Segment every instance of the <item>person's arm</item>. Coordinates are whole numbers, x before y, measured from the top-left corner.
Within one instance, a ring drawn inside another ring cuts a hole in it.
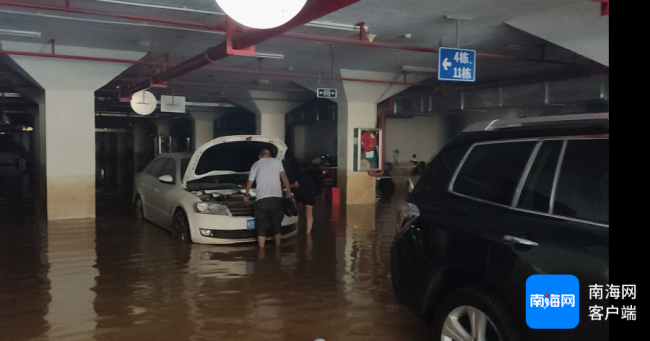
[[[254,182],[256,178],[257,170],[257,163],[255,163],[251,169],[246,186],[244,200],[248,201],[250,197],[250,191]]]
[[[289,182],[288,178],[285,171],[282,171],[280,174],[281,180],[285,188],[289,189],[291,186]],[[287,190],[287,196],[289,197],[293,196],[293,193],[289,190]]]
[[[289,186],[292,188],[296,188],[300,187],[299,183],[300,182],[296,181]]]

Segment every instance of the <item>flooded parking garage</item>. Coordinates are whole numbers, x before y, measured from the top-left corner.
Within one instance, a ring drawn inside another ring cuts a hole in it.
[[[289,340],[608,341],[611,326],[636,322],[636,270],[610,277],[609,202],[609,0],[437,0],[0,0],[0,341],[29,340]],[[290,204],[289,195],[307,206],[299,218]]]
[[[0,340],[315,340],[428,340],[427,328],[395,301],[388,277],[390,272],[389,251],[395,232],[396,204],[360,206],[340,211],[330,205],[318,203],[312,236],[306,235],[302,226],[298,237],[285,241],[281,248],[270,246],[261,252],[254,244],[231,246],[214,246],[180,243],[170,237],[169,232],[147,222],[136,221],[131,214],[131,205],[123,196],[99,193],[98,198],[98,215],[96,221],[77,220],[54,222],[41,221],[30,214],[15,215],[3,201],[0,248]],[[31,205],[25,204],[21,209],[29,211]]]

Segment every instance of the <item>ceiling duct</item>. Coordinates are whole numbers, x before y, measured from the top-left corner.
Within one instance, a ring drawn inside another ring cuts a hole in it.
[[[605,76],[597,76],[547,82],[489,88],[483,89],[444,93],[436,93],[398,98],[395,101],[395,115],[407,115],[429,113],[447,113],[465,110],[486,110],[500,108],[537,108],[547,106],[553,106],[588,105],[592,104],[609,105],[609,78]]]

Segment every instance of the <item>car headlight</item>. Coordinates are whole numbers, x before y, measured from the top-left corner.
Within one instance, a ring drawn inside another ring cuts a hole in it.
[[[206,214],[219,215],[231,215],[227,207],[223,205],[215,203],[205,202],[198,202],[194,204],[194,209],[196,213]]]

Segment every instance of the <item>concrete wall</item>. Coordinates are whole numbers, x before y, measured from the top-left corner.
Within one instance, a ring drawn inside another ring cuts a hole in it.
[[[293,126],[294,134],[294,145],[289,147],[293,149],[296,158],[300,160],[323,154],[336,155],[337,151],[337,122],[326,122],[321,123],[308,125],[301,125]]]
[[[533,117],[552,113],[548,110],[514,109],[503,108],[489,111],[468,111],[447,115],[433,114],[429,116],[417,116],[413,118],[388,118],[386,122],[386,162],[394,162],[394,150],[399,150],[399,164],[403,166],[408,164],[413,154],[417,154],[417,159],[428,163],[454,136],[473,123],[498,119],[516,119],[522,116]]]
[[[315,154],[323,154],[327,153],[330,155],[337,155],[337,125],[335,121],[330,123],[323,123],[306,126],[305,137],[306,144],[305,145],[305,157],[309,157]]]
[[[433,115],[429,116],[419,116],[412,118],[387,118],[386,123],[385,147],[386,153],[386,162],[392,162],[395,166],[395,150],[399,151],[397,159],[399,165],[407,165],[413,154],[417,154],[418,159],[428,161],[441,149],[451,136],[449,136],[449,126],[450,120],[448,116],[438,115]]]

